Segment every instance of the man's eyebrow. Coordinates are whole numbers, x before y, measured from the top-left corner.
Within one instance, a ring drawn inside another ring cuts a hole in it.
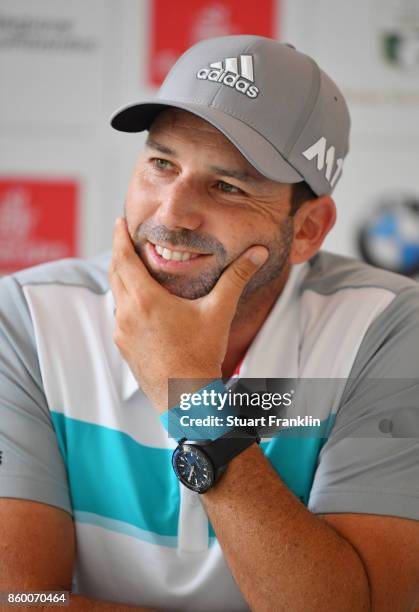
[[[211,172],[223,176],[237,179],[237,180],[250,183],[262,182],[265,178],[244,170],[234,169],[217,166],[210,166]],[[176,151],[156,141],[149,135],[145,143],[147,147],[155,150],[163,154],[174,156],[176,156]]]
[[[245,182],[262,182],[264,179],[264,177],[251,173],[245,170],[232,169],[215,166],[211,166],[210,169],[213,172],[222,176],[233,178]]]
[[[176,156],[176,151],[166,146],[159,143],[155,140],[149,136],[148,136],[145,143],[148,148],[151,148],[160,152],[161,153],[168,155]]]

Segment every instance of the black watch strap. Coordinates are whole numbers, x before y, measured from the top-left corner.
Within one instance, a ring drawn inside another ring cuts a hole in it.
[[[216,470],[226,466],[231,460],[249,447],[255,442],[259,444],[260,440],[256,430],[250,428],[236,427],[219,438],[207,444],[201,446],[202,450],[209,456]]]

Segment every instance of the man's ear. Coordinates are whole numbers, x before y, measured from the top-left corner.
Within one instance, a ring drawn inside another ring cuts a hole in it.
[[[293,240],[291,248],[289,260],[291,264],[298,264],[306,261],[315,255],[320,248],[323,241],[328,233],[334,225],[336,218],[336,209],[334,201],[330,196],[324,195],[315,199],[309,200],[303,203],[294,216],[294,223]]]

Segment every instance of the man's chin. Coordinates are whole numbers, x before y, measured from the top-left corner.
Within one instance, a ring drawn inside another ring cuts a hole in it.
[[[207,295],[206,293],[202,294],[196,292],[189,289],[183,289],[176,287],[165,287],[171,294],[183,299],[193,300],[198,299]]]
[[[207,295],[215,285],[218,279],[195,279],[166,278],[168,277],[162,278],[157,275],[153,275],[156,281],[170,293],[178,297],[191,300],[198,299]]]

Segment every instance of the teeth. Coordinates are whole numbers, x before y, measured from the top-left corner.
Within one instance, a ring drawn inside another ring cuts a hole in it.
[[[169,260],[173,259],[172,258],[172,252],[169,250],[165,248],[164,248],[162,253],[161,255],[164,259]]]
[[[167,260],[180,261],[186,261],[197,256],[197,254],[193,254],[185,252],[173,251],[159,245],[155,245],[155,249],[158,254],[162,257]]]

